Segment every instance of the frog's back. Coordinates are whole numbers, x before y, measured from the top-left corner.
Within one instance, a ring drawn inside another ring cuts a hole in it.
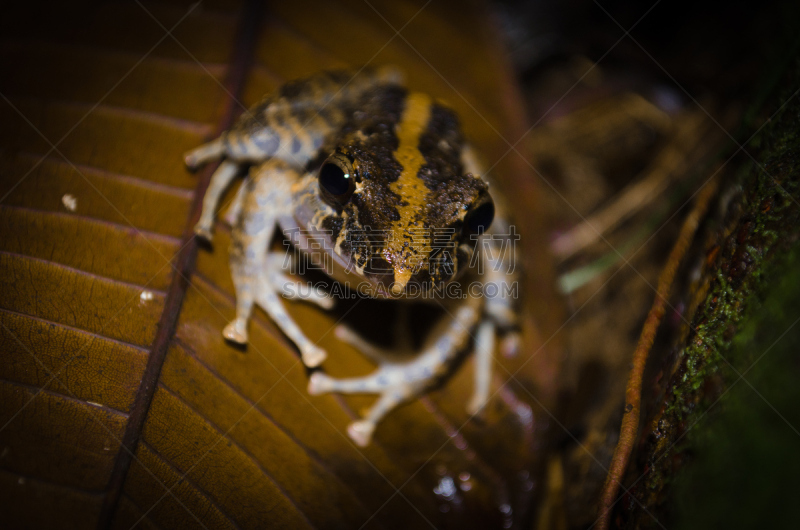
[[[454,176],[464,172],[461,157],[464,141],[458,117],[449,107],[424,94],[413,92],[398,84],[377,85],[363,94],[355,110],[344,123],[333,141],[333,146],[346,146],[358,157],[359,151],[369,151],[382,169],[381,176],[387,183],[396,182],[412,164],[417,163],[413,177],[421,179],[427,189],[434,190],[443,186]],[[416,120],[421,121],[413,132],[401,123]],[[406,153],[402,150],[398,151],[402,139],[410,146]],[[365,178],[376,175],[366,171]]]
[[[402,77],[397,70],[388,67],[376,69],[365,68],[356,73],[345,70],[323,72],[307,78],[288,82],[243,114],[235,126],[222,137],[223,149],[227,156],[239,161],[256,162],[269,158],[278,158],[296,167],[303,167],[345,123],[360,103],[364,94],[375,87],[387,84],[396,85],[402,82]]]
[[[409,91],[397,85],[382,85],[365,92],[359,105],[335,137],[331,158],[341,167],[342,174],[352,174],[355,185],[345,200],[333,200],[334,211],[321,218],[321,226],[334,235],[338,254],[348,257],[376,283],[393,285],[398,292],[412,279],[420,285],[449,281],[458,271],[456,257],[461,240],[460,228],[466,214],[475,203],[487,194],[485,183],[476,175],[466,172],[462,158],[464,142],[458,118],[447,106],[426,94]]]

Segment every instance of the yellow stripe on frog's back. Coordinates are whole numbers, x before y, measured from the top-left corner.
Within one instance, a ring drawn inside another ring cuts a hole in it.
[[[431,115],[432,99],[427,95],[420,93],[411,93],[407,95],[405,108],[395,131],[399,144],[393,155],[402,168],[399,178],[390,185],[391,190],[400,196],[401,202],[397,209],[400,219],[393,224],[391,236],[387,242],[386,259],[394,266],[395,294],[399,294],[417,268],[420,262],[427,257],[427,250],[430,246],[429,236],[418,221],[424,218],[422,214],[428,189],[419,177],[419,170],[425,163],[425,159],[419,148],[420,138],[427,128]],[[413,232],[413,240],[409,240],[405,235]],[[407,241],[409,246],[403,247]]]

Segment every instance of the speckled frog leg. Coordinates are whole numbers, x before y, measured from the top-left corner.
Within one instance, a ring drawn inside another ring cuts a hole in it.
[[[480,278],[483,283],[483,295],[485,302],[482,319],[475,332],[475,391],[467,406],[467,411],[471,414],[478,414],[488,401],[494,354],[498,337],[501,334],[499,350],[506,356],[512,356],[516,354],[519,344],[518,321],[516,311],[517,301],[512,297],[515,291],[512,287],[518,279],[514,264],[514,230],[504,215],[506,208],[499,196],[495,196],[496,215],[490,231],[481,237],[476,247],[482,266]],[[462,152],[462,162],[467,172],[485,177],[485,172],[476,154],[470,145],[466,145]]]
[[[503,336],[500,349],[507,357],[515,354],[519,340],[517,327],[517,316],[514,309],[515,301],[510,295],[514,292],[510,285],[516,281],[516,276],[507,262],[508,256],[503,254],[503,250],[495,240],[485,239],[478,244],[483,244],[482,253],[483,269],[481,277],[483,281],[483,295],[484,304],[482,318],[475,330],[474,393],[467,405],[467,413],[477,416],[487,403],[490,395],[490,385],[498,334]],[[499,224],[504,225],[502,219]]]
[[[229,207],[224,219],[230,226],[234,226],[240,215],[243,207],[246,193],[249,188],[250,190],[250,177],[248,176],[243,181]]]
[[[309,339],[304,334],[285,309],[281,296],[313,303],[324,309],[331,309],[334,304],[333,299],[321,290],[313,288],[309,291],[308,285],[292,280],[281,271],[285,258],[283,253],[271,253],[267,258],[265,268],[259,278],[259,282],[256,294],[256,303],[264,309],[273,321],[281,330],[300,350],[303,363],[309,367],[315,367],[321,364],[327,357],[326,352]]]
[[[424,392],[440,377],[444,375],[457,355],[470,340],[471,330],[480,319],[482,300],[478,298],[470,298],[458,309],[444,332],[439,336],[434,344],[426,348],[413,360],[401,363],[382,362],[376,371],[365,377],[345,379],[335,379],[321,372],[315,372],[310,378],[308,390],[310,394],[315,395],[329,392],[352,393],[375,393],[381,396],[369,410],[363,419],[348,425],[348,434],[355,443],[363,447],[369,444],[376,425],[383,417],[403,402],[416,398]],[[375,358],[386,358],[376,347],[369,347],[369,356]],[[357,340],[357,345],[364,347],[363,341]],[[347,339],[347,334],[339,334],[342,338]]]
[[[230,253],[230,262],[236,293],[236,318],[224,328],[223,333],[226,339],[243,344],[248,341],[247,327],[254,302],[262,306],[281,329],[299,347],[304,363],[308,366],[316,366],[324,360],[326,354],[306,337],[286,312],[279,295],[288,279],[280,270],[282,262],[267,254],[267,249],[279,219],[291,215],[292,207],[291,184],[300,177],[298,173],[282,161],[273,159],[253,168],[250,177],[244,183],[248,188],[242,196],[241,211],[233,229]]]
[[[207,191],[203,199],[203,205],[200,218],[194,229],[195,233],[202,238],[208,241],[213,241],[212,227],[214,220],[214,214],[218,203],[222,195],[239,170],[239,166],[235,163],[226,159],[220,165],[211,178]]]

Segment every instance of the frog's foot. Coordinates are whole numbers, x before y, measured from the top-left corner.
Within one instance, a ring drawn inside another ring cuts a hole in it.
[[[258,289],[256,295],[256,302],[266,311],[273,321],[281,330],[299,349],[303,363],[310,368],[318,366],[327,358],[326,352],[309,339],[305,335],[286,310],[281,299],[277,294],[280,284],[278,280],[283,276],[279,271],[268,271],[259,276]]]
[[[404,396],[397,394],[383,394],[373,407],[370,410],[366,418],[352,423],[348,426],[347,431],[349,437],[360,447],[366,447],[370,442],[374,431],[378,422],[389,412],[405,401],[412,398],[414,396]]]
[[[404,370],[393,365],[386,365],[367,377],[344,379],[336,379],[319,372],[313,373],[309,381],[308,391],[312,396],[330,392],[347,393],[378,393],[382,396],[369,410],[363,419],[352,423],[347,428],[348,434],[353,441],[362,448],[368,445],[377,424],[385,415],[402,403],[416,396],[417,392],[413,381],[406,381],[404,377]]]
[[[243,318],[237,318],[232,321],[224,328],[223,333],[224,338],[238,344],[242,345],[248,343],[247,320]]]
[[[194,228],[194,232],[199,238],[209,242],[213,242],[213,235],[209,227],[205,226],[205,224],[198,223]]]
[[[376,426],[373,422],[365,420],[361,420],[352,423],[347,427],[348,436],[360,447],[365,447],[369,445]]]
[[[411,361],[400,363],[382,362],[376,371],[365,377],[345,379],[336,379],[317,371],[310,378],[308,392],[313,395],[330,392],[345,393],[367,393],[380,394],[380,398],[362,419],[348,426],[348,435],[360,446],[367,445],[378,422],[388,413],[402,403],[418,396],[431,387],[435,381],[446,373],[458,353],[466,344],[470,337],[470,330],[479,320],[479,305],[472,303],[460,308],[444,332],[433,345],[425,349]],[[336,336],[365,349],[369,356],[386,355],[383,351],[354,336],[348,328],[338,328]],[[476,389],[477,402],[482,407],[488,397],[488,384],[490,373],[485,375],[485,388],[481,387],[480,392]],[[487,331],[481,339],[480,328],[476,344],[482,340],[484,347],[489,347]],[[492,322],[487,322],[492,341],[494,328]],[[489,364],[492,356],[488,349]]]

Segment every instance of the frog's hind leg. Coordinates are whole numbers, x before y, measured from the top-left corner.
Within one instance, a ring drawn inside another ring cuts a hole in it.
[[[207,190],[203,199],[203,205],[199,221],[194,228],[195,233],[199,236],[208,241],[212,241],[213,237],[211,230],[213,225],[215,211],[221,197],[225,190],[236,175],[239,169],[237,164],[228,160],[224,160],[220,165],[212,176]],[[236,199],[241,200],[241,189]]]
[[[381,396],[362,420],[352,423],[348,428],[348,435],[361,447],[368,445],[377,423],[387,414],[399,405],[422,394],[450,367],[457,354],[466,344],[470,337],[470,331],[479,320],[481,305],[479,299],[473,298],[457,310],[454,317],[432,346],[427,347],[414,361],[399,363],[382,363],[376,371],[366,377],[346,379],[335,379],[321,372],[315,372],[310,378],[308,392],[313,395],[330,392],[347,393],[377,393]]]
[[[350,345],[364,355],[369,358],[377,364],[395,364],[408,361],[416,352],[400,347],[391,350],[383,348],[368,341],[359,335],[358,332],[345,324],[338,324],[335,329],[334,334],[337,339]]]
[[[245,187],[240,214],[232,231],[230,253],[230,265],[236,293],[236,318],[224,328],[223,335],[227,339],[240,344],[248,342],[247,326],[258,289],[259,280],[264,270],[268,245],[274,232],[277,220],[287,200],[285,187],[287,176],[280,164],[270,161],[252,170],[250,178],[243,183]],[[229,167],[223,165],[219,168],[227,167],[226,172],[221,173],[217,183],[214,178],[205,199],[212,195],[221,193],[223,180],[232,178],[230,171],[235,175],[236,165],[231,162]],[[204,204],[204,215],[207,207],[213,205],[210,201]]]
[[[312,396],[327,392],[348,393],[380,393],[380,398],[369,410],[363,419],[352,423],[348,427],[348,435],[357,445],[364,447],[368,445],[377,424],[385,415],[404,402],[414,397],[416,388],[404,382],[401,370],[386,365],[376,372],[366,377],[336,380],[321,372],[314,372],[310,379],[308,391]]]
[[[267,145],[256,142],[266,134],[271,138],[276,136],[267,129],[252,135],[235,132],[226,132],[218,138],[191,151],[185,155],[185,163],[191,168],[195,168],[211,160],[226,156],[212,176],[207,190],[203,199],[203,206],[200,218],[194,229],[197,235],[209,241],[212,241],[212,229],[215,211],[221,197],[243,164],[255,163],[265,160],[274,154],[278,147],[277,143],[273,142]],[[240,192],[235,199],[232,209],[232,216],[238,217],[242,198]]]

